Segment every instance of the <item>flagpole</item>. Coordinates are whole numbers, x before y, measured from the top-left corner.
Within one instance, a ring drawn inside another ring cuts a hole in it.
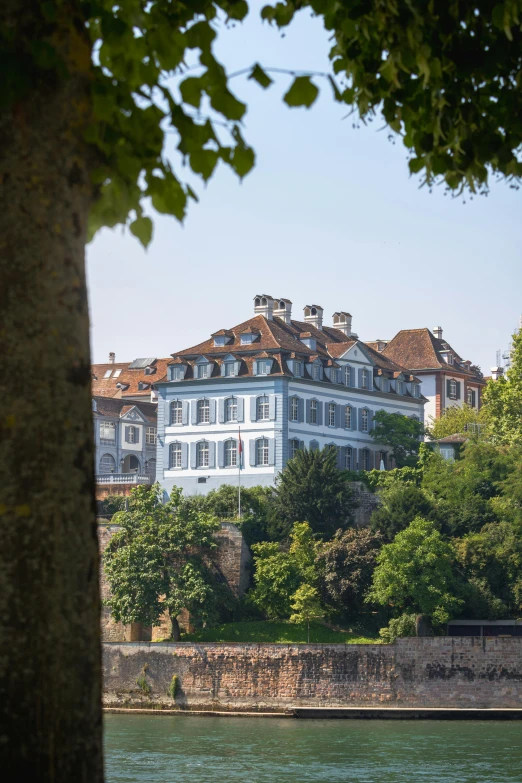
[[[238,456],[238,513],[239,521],[241,518],[241,472],[242,450],[240,427],[239,428]]]

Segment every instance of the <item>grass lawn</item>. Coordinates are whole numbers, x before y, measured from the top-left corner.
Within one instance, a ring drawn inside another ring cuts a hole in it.
[[[283,621],[252,621],[250,622],[241,622],[229,623],[207,629],[191,634],[182,635],[181,641],[212,642],[290,643],[307,643],[307,623],[295,624]],[[356,633],[332,630],[318,623],[310,623],[310,643],[362,644],[380,642],[378,635],[363,635]]]

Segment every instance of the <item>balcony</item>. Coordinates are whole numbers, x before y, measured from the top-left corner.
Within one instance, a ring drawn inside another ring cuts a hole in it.
[[[136,485],[141,484],[148,484],[152,482],[151,477],[145,474],[139,474],[135,472],[131,473],[119,473],[97,474],[95,478],[97,484],[127,485],[130,484]]]

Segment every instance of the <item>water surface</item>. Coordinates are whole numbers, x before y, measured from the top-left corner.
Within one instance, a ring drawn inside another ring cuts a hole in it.
[[[107,783],[522,783],[522,722],[484,721],[419,721],[293,720],[266,718],[210,718],[202,717],[107,715],[105,719],[106,733],[106,765]]]

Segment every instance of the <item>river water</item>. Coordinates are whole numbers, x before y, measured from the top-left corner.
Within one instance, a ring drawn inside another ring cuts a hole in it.
[[[207,717],[107,715],[105,719],[107,783],[522,783],[522,722],[474,721],[295,720],[274,718],[217,718]]]

